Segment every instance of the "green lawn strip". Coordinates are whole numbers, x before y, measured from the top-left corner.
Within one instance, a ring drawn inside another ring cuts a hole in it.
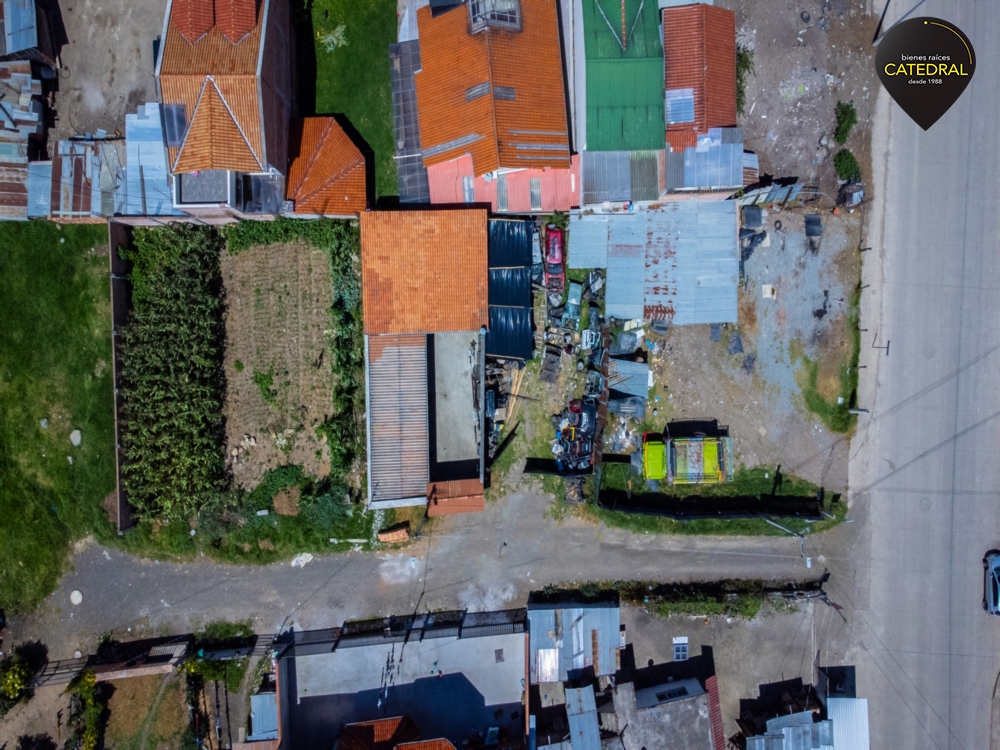
[[[316,111],[321,114],[344,113],[375,153],[376,191],[379,196],[397,195],[398,191],[394,158],[395,154],[388,47],[397,41],[396,2],[388,0],[313,0],[312,17],[316,40]]]
[[[828,401],[817,392],[818,364],[804,355],[793,357],[793,366],[796,360],[801,361],[803,369],[800,376],[803,396],[807,409],[820,417],[826,427],[835,433],[847,433],[856,425],[857,417],[849,412],[853,406],[859,379],[859,362],[861,338],[859,327],[859,312],[860,292],[856,290],[851,296],[848,314],[845,318],[851,342],[851,353],[848,361],[840,366],[840,397],[844,402]]]
[[[647,514],[612,510],[589,502],[584,507],[584,513],[610,527],[623,529],[639,534],[721,535],[778,536],[787,534],[761,518],[700,519],[685,521]],[[740,468],[735,474],[733,482],[714,485],[661,485],[663,497],[759,497],[769,494],[784,496],[808,496],[817,494],[820,488],[805,480],[785,474],[779,487],[774,487],[775,467],[759,466],[752,469]],[[797,517],[773,517],[775,522],[796,533],[816,533],[824,531],[841,522],[846,516],[846,503],[825,499],[824,510],[835,517],[812,522]],[[629,475],[627,466],[619,464],[605,464],[602,468],[602,488],[625,489]],[[644,492],[644,480],[632,474],[632,491]]]
[[[114,488],[114,443],[108,255],[90,251],[106,247],[108,230],[102,225],[59,225],[44,221],[0,223],[0,379],[0,550],[0,610],[30,611],[54,589],[64,569],[70,540],[91,533],[105,540],[112,532],[101,502]],[[82,441],[76,448],[70,442],[70,432],[80,430]]]

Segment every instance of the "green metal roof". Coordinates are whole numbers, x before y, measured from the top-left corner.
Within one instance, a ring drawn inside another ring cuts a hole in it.
[[[583,13],[586,63],[587,131],[586,149],[591,151],[663,149],[665,141],[664,104],[664,64],[657,3],[650,0],[625,0],[625,33],[626,43],[622,45],[622,0],[583,0]]]

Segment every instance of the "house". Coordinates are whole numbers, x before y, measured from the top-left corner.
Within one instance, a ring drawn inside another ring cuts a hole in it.
[[[487,213],[485,208],[417,211],[371,211],[361,214],[362,296],[366,358],[368,502],[373,509],[427,504],[429,515],[483,510],[484,341],[489,323]]]
[[[737,127],[735,14],[729,10],[701,3],[662,8],[664,67],[664,104],[667,152],[666,165],[666,189],[670,192],[685,190],[732,190],[757,182],[757,160],[754,154],[744,155],[743,130]]]
[[[164,22],[162,47],[156,69],[169,173],[172,177],[173,207],[205,221],[229,221],[247,216],[271,216],[284,212],[309,217],[323,216],[350,217],[367,208],[373,190],[371,152],[344,119],[333,116],[293,119],[291,25],[287,0],[170,0]]]
[[[51,69],[56,69],[56,47],[52,32],[52,25],[48,10],[34,0],[4,0],[0,6],[0,60],[32,60],[46,65]]]
[[[663,53],[659,11],[656,4],[635,0],[596,0],[581,4],[584,36],[585,105],[578,102],[578,109],[585,112],[585,126],[576,128],[586,134],[582,149],[582,205],[632,201],[655,200],[665,191],[665,159],[663,87]]]
[[[620,621],[620,610],[617,599],[586,603],[568,602],[549,603],[545,602],[529,602],[528,619],[531,636],[529,670],[531,684],[559,683],[587,677],[594,678],[616,674],[620,666],[620,650],[622,643],[622,633]]]
[[[527,724],[525,700],[527,635],[525,609],[488,612],[448,611],[345,623],[342,627],[319,631],[297,631],[279,639],[276,644],[281,747],[296,750],[330,750],[448,750],[452,748],[524,750]]]
[[[630,213],[575,215],[570,218],[570,233],[573,239],[568,258],[568,268],[606,268],[606,313],[610,317],[626,320],[663,320],[678,325],[706,323],[731,323],[737,321],[737,290],[739,273],[738,214],[736,200],[666,202],[658,208]]]
[[[550,0],[476,0],[467,3],[439,2],[409,5],[400,26],[399,43],[390,48],[400,194],[402,202],[461,203],[489,203],[495,212],[527,213],[566,210],[579,204],[579,161],[571,160],[564,82],[556,4]]]

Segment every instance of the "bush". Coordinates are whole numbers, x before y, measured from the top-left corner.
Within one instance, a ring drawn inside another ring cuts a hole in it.
[[[221,316],[219,254],[222,240],[214,229],[180,224],[165,228],[135,230],[135,249],[121,254],[134,262],[132,278],[142,291],[122,335],[124,395],[123,446],[125,487],[140,519],[184,520],[216,501],[226,487],[222,406],[225,381],[222,366],[223,326]]]
[[[745,112],[747,75],[754,71],[754,54],[752,50],[742,45],[737,47],[736,66],[736,74],[737,88],[736,97],[738,114],[742,116]]]
[[[80,750],[96,750],[101,747],[107,698],[102,686],[97,684],[94,672],[86,671],[73,680],[67,690],[71,695],[70,715],[68,725],[72,733],[66,744],[66,748],[76,748]]]
[[[846,149],[842,149],[834,155],[834,167],[839,178],[851,182],[860,182],[862,178],[861,168],[856,158],[853,153]]]
[[[846,143],[853,127],[857,122],[857,114],[854,106],[852,102],[847,103],[837,102],[835,113],[837,124],[835,134],[835,139],[838,144],[842,145]]]

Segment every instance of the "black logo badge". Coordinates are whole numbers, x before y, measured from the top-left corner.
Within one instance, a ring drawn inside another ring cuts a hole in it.
[[[882,84],[900,107],[924,130],[929,129],[958,99],[970,82],[975,69],[975,54],[971,43],[966,35],[949,22],[935,18],[916,18],[903,21],[890,28],[881,39],[875,56],[877,72]]]

